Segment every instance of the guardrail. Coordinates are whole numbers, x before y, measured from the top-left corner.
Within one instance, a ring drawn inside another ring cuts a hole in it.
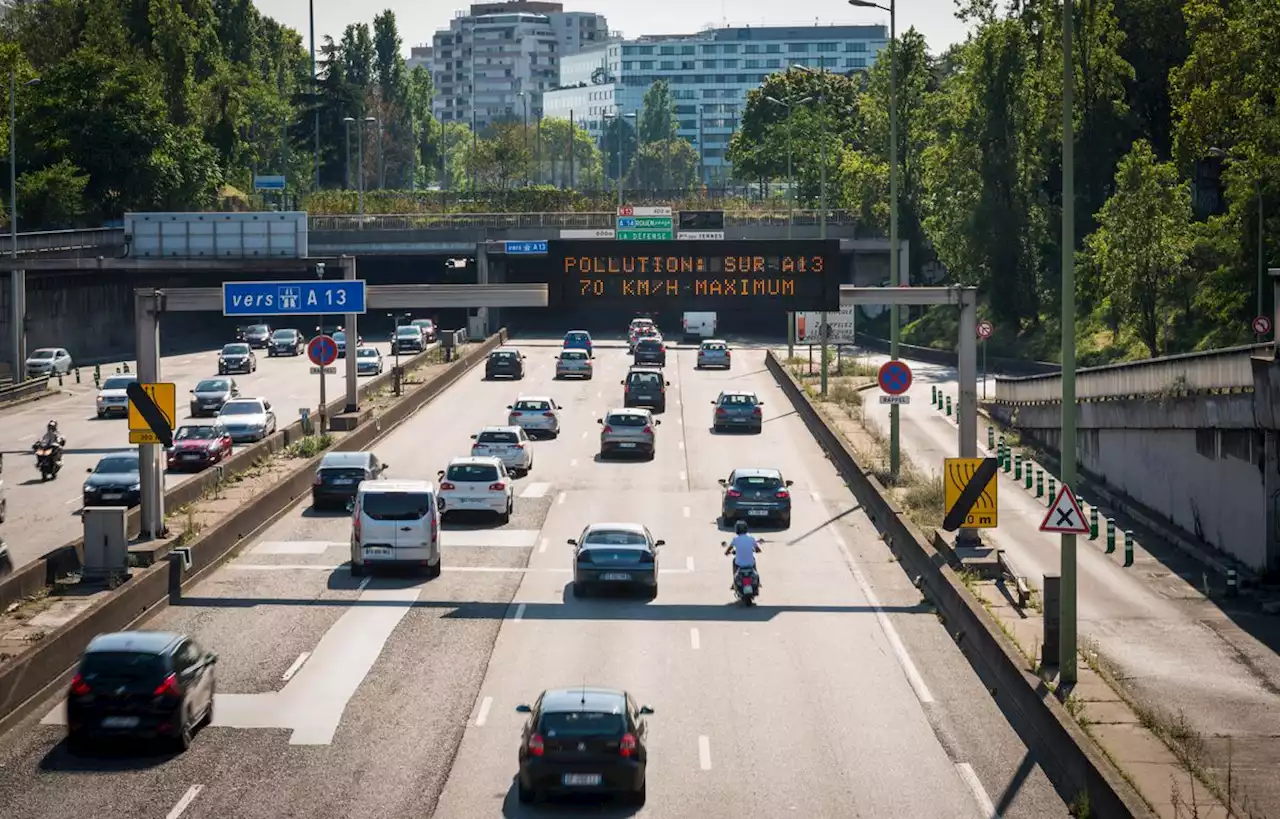
[[[1251,391],[1253,383],[1251,358],[1260,355],[1272,355],[1275,348],[1273,344],[1257,344],[1081,369],[1076,372],[1076,392],[1078,401],[1095,401],[1145,397],[1166,394],[1185,394]],[[1023,405],[1030,404],[1061,403],[1061,373],[1022,377],[996,377],[994,400],[998,403]]]
[[[313,215],[309,217],[309,231],[462,229],[469,228],[514,229],[611,229],[615,227],[617,217],[615,212],[551,212],[547,213],[453,213]],[[725,211],[725,227],[784,226],[788,223],[789,211]],[[858,214],[842,210],[828,211],[827,224],[835,226],[858,224]],[[797,210],[792,214],[794,225],[811,226],[821,223],[821,211]]]
[[[124,246],[124,233],[123,228],[92,228],[18,233],[18,255],[65,251],[89,250]],[[3,236],[0,240],[0,251],[7,251],[9,247],[9,239]]]
[[[10,404],[47,391],[49,387],[50,376],[38,377],[19,383],[14,384],[10,378],[0,384],[0,406]]]

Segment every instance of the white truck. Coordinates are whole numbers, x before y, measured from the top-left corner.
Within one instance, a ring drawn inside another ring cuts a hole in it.
[[[684,312],[682,323],[682,341],[688,343],[696,342],[715,337],[717,326],[717,314],[713,312]]]

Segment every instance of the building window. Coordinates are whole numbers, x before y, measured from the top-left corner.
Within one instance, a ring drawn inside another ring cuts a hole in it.
[[[846,58],[846,67],[855,68],[866,68],[866,60],[862,57],[857,57],[855,58]]]
[[[702,98],[707,99],[711,99],[716,97],[718,89],[702,89]]]
[[[776,59],[770,59],[766,61],[766,68],[775,69],[780,68],[780,60]]]
[[[744,48],[744,53],[751,54],[756,54],[760,53],[760,46],[757,44],[747,44]]]
[[[685,45],[680,47],[680,55],[692,55],[696,52],[694,46],[690,45]]]
[[[819,43],[817,46],[817,53],[831,53],[837,51],[838,43]]]
[[[661,61],[660,66],[659,66],[661,70],[675,70],[675,65],[674,61],[669,60]]]
[[[859,53],[865,53],[867,49],[865,42],[845,42],[845,52]]]
[[[653,55],[653,46],[641,46],[639,49],[639,53],[642,55]]]
[[[653,70],[654,62],[652,61],[640,61],[640,70]]]
[[[717,68],[717,60],[702,60],[702,69],[713,69]]]
[[[781,44],[766,44],[766,53],[770,54],[774,54],[781,53]]]
[[[727,69],[733,69],[738,67],[738,60],[734,59],[730,60],[723,60],[723,67]]]
[[[745,63],[744,67],[749,68],[761,68],[762,61],[758,59],[747,59]]]
[[[662,46],[660,49],[660,54],[665,56],[670,55],[674,55],[676,51],[674,46]]]
[[[791,53],[809,53],[809,43],[790,43],[787,50]]]
[[[1220,430],[1220,449],[1222,458],[1233,458],[1247,462],[1253,462],[1252,444],[1254,435],[1252,430]]]
[[[705,55],[709,54],[713,54],[717,53],[715,45],[702,45],[701,48],[701,53]]]
[[[725,44],[723,47],[723,54],[738,54],[738,48],[736,44]]]
[[[633,70],[634,62],[630,61],[624,61],[622,64],[623,70],[628,71]]]
[[[697,67],[694,60],[685,60],[681,62],[681,69],[686,71],[693,70]]]

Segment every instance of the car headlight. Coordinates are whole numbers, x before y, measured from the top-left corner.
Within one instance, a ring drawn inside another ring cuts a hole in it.
[[[98,395],[97,397],[96,395],[96,403],[98,404],[102,404],[106,401],[102,395]]]
[[[83,484],[82,491],[84,493],[89,493],[93,491],[93,487],[89,484]]]
[[[140,491],[140,482],[139,483],[135,483],[129,487],[130,491]]]

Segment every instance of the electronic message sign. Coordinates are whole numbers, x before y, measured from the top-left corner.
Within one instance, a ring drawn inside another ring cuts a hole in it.
[[[570,307],[604,306],[656,310],[729,310],[773,304],[780,311],[839,311],[841,274],[839,240],[773,240],[618,242],[607,240],[551,241],[548,250],[553,289],[558,277],[563,305]]]

